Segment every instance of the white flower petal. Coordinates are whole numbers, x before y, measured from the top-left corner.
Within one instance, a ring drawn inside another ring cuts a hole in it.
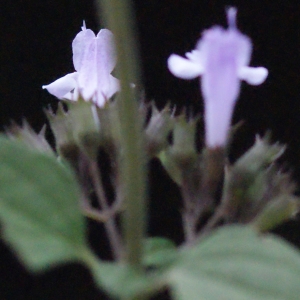
[[[79,97],[79,90],[77,85],[72,91],[63,96],[63,99],[65,99],[73,101],[77,101]]]
[[[115,93],[120,89],[119,81],[110,74],[116,65],[116,50],[115,50],[113,34],[107,29],[100,30],[96,37],[91,29],[86,29],[85,23],[83,22],[82,31],[78,33],[72,43],[73,53],[73,60],[74,66],[77,72],[68,75],[57,80],[51,84],[43,87],[48,89],[49,92],[61,99],[78,100],[79,93],[86,101],[91,100],[101,106]]]
[[[66,95],[70,92],[75,89],[76,85],[76,79],[78,74],[79,73],[76,72],[65,75],[65,76],[60,78],[48,85],[46,85],[42,86],[43,89],[47,89],[49,93],[50,93],[60,99],[65,98],[65,94]]]
[[[116,64],[117,59],[117,55],[115,47],[114,37],[111,31],[110,31],[106,29],[101,29],[103,30],[100,30],[97,36],[97,44],[99,53],[102,57],[102,61],[103,65],[105,63],[108,73],[112,72]]]
[[[120,90],[120,84],[119,80],[114,77],[111,74],[108,79],[110,83],[101,89],[99,87],[97,90],[97,96],[94,101],[95,101],[98,106],[100,107],[104,106],[104,105],[107,101],[109,99],[117,92]]]
[[[168,59],[168,67],[171,73],[177,77],[184,79],[191,79],[195,78],[199,76],[203,73],[203,67],[200,62],[196,62],[179,56],[174,54],[172,54]]]
[[[110,73],[113,69],[115,65],[116,61],[116,55],[114,46],[113,41],[113,37],[112,33],[108,30],[104,29],[99,32],[96,39],[95,37],[85,48],[85,51],[82,58],[80,70],[78,78],[78,83],[80,91],[82,95],[85,100],[94,99],[95,95],[99,96],[101,98],[99,102],[103,101],[102,93],[106,97],[111,96],[110,85]]]
[[[246,67],[241,67],[238,72],[238,75],[241,80],[245,80],[248,84],[254,85],[258,85],[264,82],[266,79],[268,75],[268,71],[266,68],[262,67],[248,67],[244,66]]]
[[[202,55],[200,50],[196,49],[195,49],[190,52],[185,53],[185,55],[188,59],[192,61],[199,62],[201,64],[203,57],[203,55]]]
[[[207,147],[212,148],[219,147],[223,147],[227,143],[228,133],[230,126],[235,102],[230,103],[226,103],[226,101],[217,103],[218,102],[208,101],[205,104],[205,114],[204,118],[205,124],[205,143]]]
[[[109,91],[107,93],[107,97],[109,98],[113,96],[114,94],[120,90],[120,81],[116,78],[111,75],[110,75],[109,79],[110,83]]]
[[[99,59],[97,59],[97,42],[94,38],[93,41],[89,43],[85,50],[84,55],[82,59],[82,63],[78,77],[78,86],[81,94],[85,100],[90,100],[95,95],[96,91],[99,87],[97,87],[99,74],[103,73],[103,71],[100,64],[98,63]]]
[[[81,32],[78,33],[72,43],[73,55],[73,61],[74,67],[76,71],[80,71],[82,65],[85,52],[89,46],[89,44],[93,42],[96,38],[94,33],[91,29],[86,29],[83,27]]]

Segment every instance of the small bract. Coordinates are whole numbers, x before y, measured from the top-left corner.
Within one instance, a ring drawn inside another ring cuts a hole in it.
[[[73,62],[76,72],[68,74],[60,78],[48,85],[42,87],[55,96],[60,99],[77,100],[79,95],[87,101],[92,101],[100,107],[102,107],[109,98],[119,90],[119,80],[113,77],[111,74],[116,64],[116,54],[113,35],[110,30],[104,29],[100,30],[96,37],[92,30],[86,28],[85,23],[84,23],[81,32],[78,33],[72,43],[73,57]]]
[[[186,58],[173,54],[168,58],[168,67],[172,74],[183,79],[192,79],[201,76],[201,87],[204,100],[205,112],[205,123],[206,145],[211,148],[225,145],[227,140],[227,136],[235,103],[239,95],[240,87],[240,81],[244,80],[248,83],[254,85],[259,85],[265,80],[268,74],[268,70],[263,67],[249,67],[252,49],[252,45],[250,39],[239,31],[236,26],[236,8],[229,8],[227,11],[227,16],[229,28],[225,29],[219,26],[215,26],[203,32],[203,36],[198,42],[195,50],[186,53]]]

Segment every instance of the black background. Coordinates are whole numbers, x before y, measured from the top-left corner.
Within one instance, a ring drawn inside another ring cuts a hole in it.
[[[288,166],[293,172],[295,178],[300,184],[300,100],[300,34],[300,4],[298,0],[207,1],[203,0],[136,0],[137,33],[139,37],[143,71],[143,78],[147,100],[154,100],[161,108],[168,100],[179,108],[186,106],[198,113],[202,111],[202,102],[197,80],[184,81],[172,76],[166,66],[166,60],[171,53],[183,54],[193,48],[202,30],[216,24],[226,25],[225,8],[230,4],[238,7],[238,23],[240,30],[252,38],[253,44],[252,65],[262,65],[269,69],[270,75],[263,85],[256,87],[243,84],[240,99],[235,109],[234,122],[244,120],[245,124],[239,133],[231,153],[232,160],[245,151],[252,143],[256,133],[264,134],[268,128],[272,130],[272,138],[288,145],[285,157]],[[26,118],[36,130],[40,129],[46,120],[42,110],[50,104],[55,106],[58,101],[40,87],[64,75],[73,71],[71,43],[85,19],[87,26],[97,32],[100,28],[92,1],[82,0],[10,0],[0,2],[0,121],[2,128],[9,125],[11,119],[21,122],[22,118]],[[29,275],[5,245],[0,246],[0,299],[99,299],[103,297],[94,286],[88,271],[79,265],[67,265],[37,276]],[[178,207],[174,209],[179,202],[178,190],[166,176],[157,162],[152,162],[151,167],[150,185],[151,211],[149,230],[150,235],[164,235],[180,242],[182,235],[177,229],[180,223]],[[296,245],[300,247],[299,224],[295,221],[282,226],[275,231]],[[99,239],[103,236],[95,224],[89,224],[90,240],[94,247],[106,248]]]

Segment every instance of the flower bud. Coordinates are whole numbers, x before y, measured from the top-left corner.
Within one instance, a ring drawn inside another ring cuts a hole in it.
[[[261,138],[257,137],[254,146],[249,150],[231,166],[228,166],[225,173],[225,178],[224,191],[222,201],[222,205],[226,214],[227,222],[251,223],[257,228],[264,230],[270,229],[293,215],[298,210],[298,204],[294,195],[295,189],[295,185],[290,178],[289,174],[281,172],[275,164],[276,160],[283,154],[285,147],[279,144],[270,144],[267,138]]]
[[[196,176],[198,178],[200,168],[199,161],[199,155],[197,152],[195,142],[196,127],[198,118],[191,120],[187,121],[184,113],[176,118],[175,118],[172,132],[173,140],[171,145],[167,149],[160,152],[158,157],[171,178],[178,184],[181,185],[183,181],[184,174],[189,174],[189,177],[195,177],[195,176],[190,173],[197,174]]]
[[[170,108],[168,104],[161,112],[156,108],[155,104],[152,104],[151,109],[151,117],[147,126],[145,130],[147,146],[147,149],[150,156],[154,156],[156,155],[167,146],[168,142],[168,136],[174,126],[174,119],[170,112]]]
[[[22,124],[22,126],[20,126],[14,123],[10,128],[8,128],[6,132],[9,137],[13,139],[19,140],[23,142],[29,147],[38,150],[47,154],[49,154],[53,155],[54,153],[53,149],[47,141],[45,137],[46,126],[45,124],[38,134],[36,133],[28,123],[25,119]]]
[[[296,215],[299,210],[299,206],[300,202],[298,197],[286,194],[285,196],[284,194],[275,198],[265,206],[265,207],[262,211],[251,223],[252,226],[259,231],[262,232],[270,230],[274,228],[278,225],[292,218]]]
[[[56,150],[60,156],[64,158],[68,161],[74,166],[76,166],[78,161],[79,149],[74,137],[72,126],[72,122],[68,112],[65,111],[61,102],[59,102],[57,110],[55,114],[52,109],[45,110],[46,115],[55,138]]]

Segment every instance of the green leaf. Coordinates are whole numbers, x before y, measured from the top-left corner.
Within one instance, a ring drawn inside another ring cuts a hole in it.
[[[99,271],[98,276],[94,271],[94,276],[99,285],[109,292],[109,294],[115,297],[120,297],[122,296],[129,299],[132,298],[138,294],[142,294],[144,290],[150,289],[152,284],[149,280],[149,278],[126,265],[117,264],[111,263],[102,263],[99,267]]]
[[[300,292],[300,255],[298,251],[279,238],[271,235],[258,236],[254,231],[247,227],[237,226],[230,226],[218,230],[192,249],[182,252],[182,258],[173,269],[169,272],[169,282],[175,299],[180,300],[286,300],[298,300]]]
[[[152,237],[154,238],[149,238],[145,240],[144,245],[144,252],[143,261],[144,265],[149,266],[167,266],[169,265],[176,259],[177,255],[176,247],[174,243],[170,240],[165,238],[159,237]]]
[[[0,136],[0,217],[3,224],[3,238],[9,243],[26,266],[32,271],[44,270],[56,264],[75,260],[84,263],[93,273],[96,283],[107,291],[112,296],[132,298],[137,295],[152,294],[161,287],[162,281],[156,275],[140,273],[126,265],[120,264],[103,262],[90,251],[86,245],[84,235],[84,219],[79,209],[78,199],[80,194],[76,181],[70,169],[56,160],[52,155],[48,156],[42,153],[28,148],[25,144],[18,141],[12,141]]]
[[[110,295],[117,298],[128,299],[139,299],[140,296],[145,295],[152,295],[166,285],[160,274],[150,273],[147,274],[141,271],[139,271],[126,264],[118,263],[101,262],[91,252],[86,254],[84,258],[85,263],[92,272],[96,283]]]
[[[82,252],[87,251],[84,236],[84,219],[79,210],[79,189],[71,170],[57,161],[55,157],[30,149],[21,142],[9,140],[0,136],[0,217],[3,224],[3,237],[13,248],[22,261],[30,270],[35,271],[45,269],[55,264],[76,259],[80,260]]]

